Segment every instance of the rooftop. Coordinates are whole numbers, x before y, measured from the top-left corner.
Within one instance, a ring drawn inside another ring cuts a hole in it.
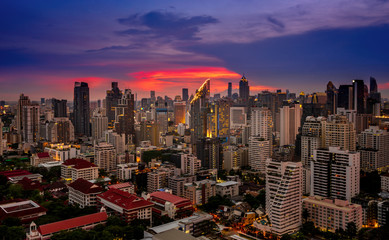
[[[133,209],[146,207],[150,207],[154,205],[153,203],[146,200],[133,194],[116,189],[112,188],[107,191],[98,195],[97,198],[105,200],[120,207],[128,210]]]
[[[114,189],[119,189],[123,188],[132,187],[133,185],[128,182],[124,182],[126,183],[122,183],[110,185],[108,187],[109,189],[113,188]]]
[[[85,194],[98,193],[103,191],[103,188],[96,184],[94,184],[84,179],[80,178],[75,181],[69,184],[68,186]]]
[[[72,166],[76,169],[80,169],[93,167],[97,167],[96,165],[87,161],[83,159],[79,159],[73,158],[75,159],[69,159],[64,162],[63,165],[68,166]]]
[[[236,185],[239,183],[235,181],[225,181],[227,182],[217,183],[216,186],[219,186],[224,187]]]
[[[24,216],[30,215],[38,213],[46,213],[47,210],[43,207],[31,200],[15,199],[17,200],[11,200],[0,202],[0,220],[2,220],[8,217],[16,217],[20,218]]]
[[[164,232],[157,234],[153,236],[153,239],[158,240],[169,240],[173,239],[188,240],[195,240],[196,238],[179,230],[175,229],[171,229]]]
[[[150,193],[150,197],[153,198],[158,198],[168,202],[170,202],[176,205],[183,202],[190,201],[190,200],[171,194],[167,192],[157,191],[159,192],[156,192]]]

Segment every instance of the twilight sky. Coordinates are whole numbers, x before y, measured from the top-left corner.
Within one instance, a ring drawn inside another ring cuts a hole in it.
[[[207,78],[211,78],[212,93],[225,91],[230,80],[236,89],[242,73],[248,78],[252,94],[265,89],[288,89],[293,92],[323,92],[328,81],[332,81],[335,85],[351,83],[352,79],[364,79],[367,84],[370,75],[376,78],[383,96],[389,97],[389,0],[295,0],[291,1],[269,0],[210,0],[182,1],[114,0],[110,1],[90,0],[44,1],[1,0],[0,8],[0,100],[16,100],[21,92],[36,100],[41,97],[73,99],[73,88],[75,80],[89,82],[92,100],[104,98],[111,81],[118,81],[120,89],[129,88],[138,93],[138,98],[149,96],[149,90],[155,90],[160,96],[181,94],[181,87],[188,87],[191,94]]]

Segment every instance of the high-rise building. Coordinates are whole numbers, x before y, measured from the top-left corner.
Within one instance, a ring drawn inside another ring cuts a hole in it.
[[[222,139],[228,139],[230,132],[230,101],[225,99],[220,99],[216,101],[209,105],[209,111],[207,114],[207,137],[213,138],[214,137],[218,137]]]
[[[354,109],[354,105],[353,104],[354,102],[353,85],[341,85],[339,86],[338,95],[338,106],[339,108],[343,108],[349,110]]]
[[[272,136],[273,124],[271,111],[267,108],[252,108],[251,117],[251,136],[257,136],[270,141],[271,145],[272,143]]]
[[[266,209],[271,225],[271,231],[280,236],[286,233],[292,233],[298,231],[302,223],[302,166],[301,162],[291,162],[268,159],[266,166]]]
[[[210,79],[207,79],[200,87],[200,88],[196,90],[196,93],[190,103],[190,123],[191,139],[193,150],[193,152],[197,153],[197,143],[199,139],[204,139],[207,135],[207,114],[209,110],[210,90]]]
[[[358,137],[358,151],[360,154],[361,168],[365,171],[373,171],[378,170],[389,165],[389,134],[387,131],[379,129],[379,126],[371,126],[361,133]]]
[[[23,125],[22,123],[23,129],[23,138],[24,142],[33,143],[39,141],[39,135],[40,121],[39,123],[40,118],[39,105],[26,105],[28,106],[23,106],[23,115],[22,113],[23,119]]]
[[[116,151],[113,145],[109,144],[105,142],[98,143],[100,144],[95,145],[95,163],[98,167],[103,169],[109,172],[115,170],[116,170],[117,164]]]
[[[250,95],[248,81],[244,75],[243,75],[239,83],[239,97],[242,101],[247,103],[249,98],[249,93]]]
[[[101,110],[100,109],[96,109],[93,114],[93,116],[91,120],[92,130],[92,138],[95,140],[100,140],[102,137],[103,139],[104,133],[107,129],[108,131],[108,117],[104,116]]]
[[[88,83],[82,82],[75,82],[74,95],[74,106],[73,110],[74,118],[74,122],[73,122],[75,130],[75,135],[82,136],[82,135],[89,136],[90,136],[90,115],[89,94],[89,90]]]
[[[17,131],[19,134],[23,134],[23,110],[24,106],[32,105],[31,104],[31,102],[28,96],[26,96],[23,94],[21,94],[19,99],[18,102],[16,119],[16,123]]]
[[[157,100],[156,99],[155,91],[150,91],[150,97],[153,104],[155,104],[153,103]]]
[[[230,107],[230,128],[232,129],[241,128],[247,125],[247,117],[246,108],[244,107]]]
[[[134,109],[135,103],[134,94],[131,93],[131,89],[125,89],[125,91],[121,99],[119,99],[118,105],[116,108],[116,118],[115,129],[118,134],[125,134],[126,139],[126,143],[130,143],[133,142],[133,139],[135,135],[135,131],[134,127],[135,123]]]
[[[3,142],[3,127],[4,125],[0,117],[0,156],[2,156],[4,151]]]
[[[280,144],[281,146],[288,145],[292,145],[294,144],[296,139],[296,135],[298,134],[298,130],[301,125],[302,110],[302,106],[299,104],[295,104],[292,106],[283,106],[280,110]]]
[[[257,137],[253,136],[251,136],[249,140],[249,165],[252,169],[260,171],[261,173],[265,173],[266,167],[266,163],[267,159],[271,157],[271,145],[270,141],[258,136]]]
[[[182,91],[182,101],[187,102],[189,99],[188,88],[183,88]]]
[[[306,119],[302,128],[301,145],[301,160],[304,166],[310,166],[310,162],[313,160],[313,156],[314,150],[321,148],[325,145],[324,140],[325,128],[324,130],[326,118],[322,117],[315,118],[315,117],[310,116],[306,118]]]
[[[54,112],[54,117],[56,118],[61,117],[67,117],[67,100],[64,99],[60,100],[56,99],[52,99],[52,103]]]
[[[238,150],[239,149],[238,147],[233,145],[229,145],[228,147],[227,145],[223,151],[223,160],[224,164],[223,165],[223,169],[229,171],[232,169],[238,169],[241,165],[241,155]]]
[[[72,123],[68,118],[64,117],[62,118],[55,118],[46,125],[47,127],[47,136],[48,136],[47,140],[53,143],[70,143],[74,141],[75,140],[74,131],[74,127]]]
[[[184,101],[180,102],[174,102],[173,107],[174,105],[174,124],[177,125],[180,123],[185,123],[186,106],[186,102]]]
[[[370,77],[370,93],[378,93],[378,88],[376,80],[374,77]]]
[[[325,124],[325,148],[332,147],[340,147],[344,150],[355,151],[356,149],[356,131],[353,123],[349,122],[346,116],[336,115],[331,117]]]
[[[327,116],[331,114],[335,114],[336,113],[337,105],[337,90],[333,83],[330,80],[327,85],[326,95],[327,95],[326,107],[327,113],[326,117]]]
[[[314,159],[311,163],[311,196],[319,196],[344,200],[351,201],[351,198],[359,194],[360,188],[360,157],[359,153],[346,150],[342,150],[338,147],[329,147],[329,149],[319,149],[314,151]]]
[[[112,88],[111,90],[107,90],[106,95],[105,104],[106,102],[106,115],[108,119],[108,122],[109,126],[113,127],[115,122],[115,109],[118,105],[118,101],[122,98],[122,93],[121,91],[118,87],[118,82],[112,82]]]
[[[232,82],[229,82],[228,85],[228,98],[232,98]]]
[[[201,161],[201,166],[205,168],[212,169],[217,169],[221,170],[223,165],[223,148],[221,144],[221,142],[219,138],[204,138],[199,140],[198,139],[197,146],[198,146],[197,150],[197,156]]]
[[[174,175],[174,171],[173,171],[170,169],[161,169],[161,168],[155,171],[147,173],[147,192],[150,193],[157,191],[158,189],[167,188],[168,186],[168,179]]]
[[[119,134],[113,131],[114,130],[109,130],[104,132],[104,140],[108,143],[114,146],[115,149],[117,154],[121,154],[125,153],[126,149],[125,139],[125,135],[123,134]]]
[[[357,111],[357,114],[363,114],[365,113],[366,105],[366,97],[368,96],[365,96],[365,85],[363,80],[353,80],[354,102],[354,108],[353,109]]]

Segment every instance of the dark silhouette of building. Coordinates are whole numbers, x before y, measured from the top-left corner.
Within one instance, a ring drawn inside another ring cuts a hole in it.
[[[366,105],[366,96],[365,85],[363,80],[353,80],[354,103],[354,107],[353,109],[357,111],[357,114],[361,114],[365,113]]]
[[[340,85],[338,91],[338,107],[340,108],[344,108],[348,110],[352,110],[354,108],[353,103],[354,96],[353,93],[353,85]]]
[[[228,98],[232,98],[232,84],[230,81],[228,84]]]
[[[223,162],[223,148],[221,144],[221,140],[218,138],[202,138],[197,141],[197,158],[201,160],[201,166],[207,169],[215,169],[222,170]]]
[[[52,103],[54,112],[54,117],[67,117],[67,100],[64,100],[52,99]]]
[[[112,82],[112,88],[111,90],[107,90],[106,101],[106,113],[108,120],[108,122],[109,126],[113,126],[115,121],[115,108],[117,107],[119,99],[121,99],[122,95],[122,93],[118,87],[118,82]]]
[[[243,75],[239,83],[239,96],[242,101],[247,102],[248,102],[249,96],[249,87],[248,82],[245,76]]]
[[[82,82],[75,82],[74,95],[74,121],[75,135],[82,136],[82,135],[89,136],[90,136],[91,131],[90,130],[90,108],[89,101],[90,103],[89,94],[89,90],[88,83]]]
[[[337,104],[337,90],[333,83],[330,80],[327,85],[326,93],[327,97],[326,108],[327,111],[327,115],[336,114]]]
[[[370,77],[370,93],[376,93],[378,92],[378,88],[376,80],[374,77]]]
[[[187,100],[188,102],[189,97],[188,93],[188,89],[187,88],[183,88],[182,91],[182,100],[186,102]]]
[[[134,142],[135,130],[134,126],[135,122],[134,117],[134,105],[135,101],[134,94],[131,93],[131,89],[125,89],[125,91],[122,97],[119,101],[118,103],[117,110],[119,115],[118,122],[115,123],[115,129],[118,134],[125,134],[126,142],[127,143],[132,143]]]

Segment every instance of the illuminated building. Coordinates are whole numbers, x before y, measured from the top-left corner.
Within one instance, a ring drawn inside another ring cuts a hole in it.
[[[167,216],[173,219],[181,219],[192,215],[194,210],[193,206],[190,200],[185,198],[180,197],[167,192],[157,191],[147,195],[146,200],[148,200],[154,204],[152,210],[154,216],[157,217]]]
[[[246,108],[244,107],[230,107],[230,125],[231,129],[241,128],[247,125],[247,117]]]
[[[238,169],[241,165],[241,158],[240,160],[241,155],[238,150],[239,149],[237,146],[229,145],[228,147],[227,145],[223,152],[223,160],[224,164],[223,165],[223,169],[229,171],[232,169]]]
[[[135,131],[134,126],[135,122],[134,113],[134,102],[135,104],[134,94],[132,94],[131,89],[125,89],[124,93],[121,99],[119,99],[115,114],[116,114],[115,131],[119,134],[124,134],[126,139],[126,144],[134,142],[133,141],[133,139],[135,135]]]
[[[310,192],[311,196],[320,196],[328,198],[334,198],[344,200],[351,201],[351,198],[359,194],[360,188],[360,157],[359,153],[346,150],[342,150],[338,147],[331,147],[328,149],[322,149],[314,150],[314,159],[311,163],[311,190]]]
[[[195,175],[190,175],[188,176],[172,176],[168,178],[168,189],[171,189],[173,194],[177,196],[184,197],[184,185],[188,183],[191,183],[197,180]]]
[[[28,106],[31,105],[31,102],[28,96],[26,96],[23,94],[21,94],[19,99],[18,102],[17,108],[16,121],[17,133],[23,135],[23,112],[24,106]]]
[[[361,205],[355,204],[350,203],[349,201],[336,199],[329,199],[317,196],[312,196],[303,199],[303,208],[309,212],[307,221],[313,222],[316,225],[314,226],[319,228],[323,231],[329,231],[334,232],[340,229],[347,229],[347,224],[351,222],[355,223],[357,231],[362,228],[362,209]]]
[[[157,191],[159,189],[168,187],[168,181],[169,177],[173,176],[175,172],[170,169],[164,169],[160,168],[156,170],[147,174],[147,192],[150,193]]]
[[[193,145],[193,152],[197,152],[197,144],[199,139],[204,139],[207,135],[207,114],[209,110],[210,90],[210,79],[207,79],[200,87],[200,88],[196,90],[196,93],[190,103],[191,106],[190,111],[190,121],[191,141]]]
[[[174,102],[174,124],[177,125],[181,123],[185,123],[186,106],[186,102],[182,101],[184,102]]]
[[[361,133],[358,137],[358,152],[360,153],[361,163],[361,169],[365,171],[371,171],[380,170],[380,168],[387,167],[389,164],[389,133],[384,130],[380,130],[378,126],[371,126]]]
[[[328,119],[325,125],[325,147],[327,148],[332,146],[335,147],[339,147],[344,150],[355,151],[356,149],[356,131],[353,123],[349,122],[345,116],[335,115]]]
[[[80,178],[87,180],[93,180],[97,178],[98,178],[98,167],[94,164],[82,159],[75,159],[75,158],[67,160],[61,164],[61,178],[63,178],[68,181],[74,181]]]
[[[201,166],[205,168],[212,169],[217,169],[221,170],[223,165],[223,148],[221,144],[221,142],[219,138],[204,138],[197,141],[197,156],[201,161]]]
[[[248,82],[245,76],[243,75],[239,83],[239,97],[242,101],[247,103],[249,98],[249,87]]]
[[[270,146],[271,148],[273,138],[272,134],[273,126],[272,116],[270,110],[267,108],[253,108],[251,114],[251,133],[250,135],[254,137],[260,137],[266,140],[270,140]],[[270,147],[270,152],[272,151]]]
[[[57,143],[59,144],[50,144],[49,146],[45,147],[44,151],[49,153],[50,157],[56,161],[62,161],[62,162],[69,159],[76,158],[81,152],[79,146],[67,145],[66,145],[62,143]]]
[[[378,225],[380,226],[384,226],[388,224],[389,222],[389,200],[385,200],[378,203]]]
[[[112,172],[110,171],[116,170],[117,162],[116,151],[113,145],[109,144],[105,142],[102,142],[96,145],[95,146],[95,162],[98,167],[107,171],[108,172]]]
[[[23,138],[24,142],[33,143],[38,141],[39,139],[39,132],[40,124],[39,119],[40,121],[39,105],[30,105],[26,106],[23,106],[23,121],[22,119],[23,125],[23,129],[22,134],[23,132]]]
[[[216,195],[216,182],[211,180],[205,179],[206,180],[199,181],[195,181],[191,183],[188,183],[184,184],[184,197],[191,200],[194,205],[201,205],[207,203],[209,198]]]
[[[74,122],[75,134],[78,136],[90,136],[90,111],[89,90],[88,83],[82,82],[75,82],[74,93],[74,109],[73,107]]]
[[[293,106],[283,106],[280,110],[280,144],[281,146],[288,145],[292,145],[294,144],[296,139],[296,135],[298,134],[298,129],[301,125],[302,110],[302,106],[298,104],[294,104]]]
[[[265,173],[266,163],[267,159],[271,157],[271,142],[261,137],[256,137],[252,136],[249,140],[249,165],[252,169],[260,171],[261,173]]]
[[[118,87],[118,82],[112,82],[112,88],[111,90],[107,90],[106,95],[105,103],[106,105],[106,115],[108,119],[108,123],[110,127],[113,127],[114,126],[115,118],[115,109],[118,105],[118,101],[122,98],[122,93],[120,89]]]
[[[302,222],[302,166],[301,162],[294,162],[274,160],[270,158],[266,163],[266,209],[271,225],[271,231],[280,236],[286,233],[290,234],[299,230],[301,226]]]
[[[222,99],[218,99],[220,100],[216,101],[209,106],[209,111],[207,115],[207,137],[213,138],[216,137],[223,139],[228,139],[230,131],[230,103],[228,100]]]
[[[159,141],[158,126],[152,121],[144,121],[140,123],[140,136],[138,140],[138,142],[145,141],[150,141],[151,143],[151,145],[155,146],[159,145]]]
[[[47,124],[46,127],[47,140],[50,142],[55,143],[69,143],[74,142],[75,138],[74,133],[74,127],[71,121],[67,118],[55,118]]]

